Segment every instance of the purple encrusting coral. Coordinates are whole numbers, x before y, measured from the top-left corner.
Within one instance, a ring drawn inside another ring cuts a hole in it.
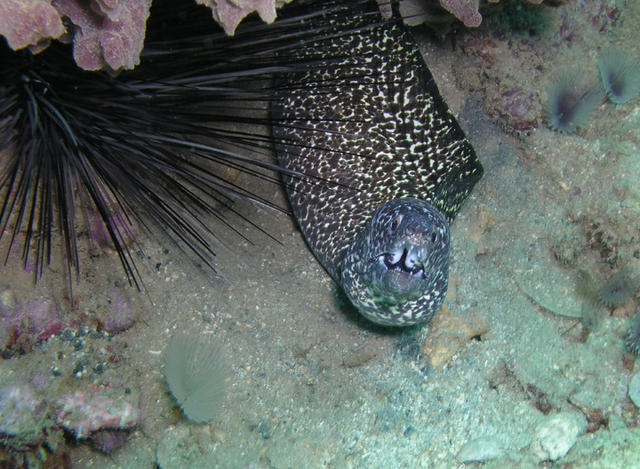
[[[69,318],[64,316],[57,301],[51,298],[36,298],[20,301],[8,287],[0,288],[0,351],[13,350],[29,350],[35,343],[46,339],[59,332],[69,325]]]
[[[598,65],[604,89],[610,101],[617,104],[621,104],[626,103],[640,94],[640,62],[625,52],[617,49],[613,49],[603,53],[599,58]]]
[[[10,47],[16,50],[29,46],[32,51],[39,51],[47,47],[51,39],[58,39],[64,42],[73,40],[74,46],[73,54],[78,65],[87,70],[106,68],[117,70],[122,68],[130,69],[139,63],[139,56],[144,42],[146,22],[152,0],[103,1],[57,0],[3,0],[0,4],[0,34],[6,37]],[[67,20],[67,28],[63,20]]]
[[[118,291],[112,291],[107,298],[107,302],[96,315],[96,319],[98,323],[98,327],[102,330],[111,334],[118,334],[130,328],[135,323],[135,315],[133,306],[131,300],[125,294]]]
[[[27,352],[37,343],[46,340],[68,328],[76,329],[81,319],[78,315],[71,314],[63,308],[60,302],[51,297],[37,297],[23,300],[17,297],[15,293],[8,287],[0,287],[0,354],[11,355],[17,352]],[[136,320],[135,308],[133,302],[126,292],[113,288],[106,291],[99,304],[91,306],[90,310],[95,311],[95,316],[90,318],[99,329],[110,334],[118,334],[130,328]]]
[[[55,39],[65,42],[73,41],[74,47],[73,54],[77,64],[86,70],[109,69],[116,70],[133,68],[138,64],[145,36],[147,20],[153,0],[1,0],[0,5],[0,35],[5,36],[10,47],[15,50],[29,47],[34,53],[43,50]],[[209,7],[213,18],[220,24],[228,35],[233,35],[241,21],[255,11],[265,23],[272,23],[277,17],[276,9],[292,0],[195,0],[195,3]],[[479,0],[432,0],[468,27],[478,27],[482,21]],[[419,24],[428,16],[417,13],[423,11],[425,4],[417,0],[402,0],[400,8],[414,13],[405,17],[405,21],[413,25]],[[383,15],[389,17],[390,9],[388,0],[377,0]],[[540,4],[543,0],[527,0],[534,4]]]
[[[105,67],[113,70],[134,68],[139,62],[140,53],[143,47],[146,24],[152,0],[132,0],[111,2],[95,1],[88,9],[86,4],[77,0],[53,0],[53,6],[59,11],[60,15],[72,21],[75,26],[73,54],[77,64],[82,68],[88,70],[97,70]]]
[[[35,53],[47,47],[53,38],[64,42],[74,41],[73,54],[77,64],[85,70],[110,69],[114,70],[132,69],[138,64],[145,37],[147,19],[150,11],[152,0],[1,0],[0,5],[0,35],[5,36],[10,47],[15,50],[28,47]],[[270,23],[276,19],[276,8],[282,3],[278,0],[195,0],[200,4],[210,7],[213,18],[222,26],[229,35],[233,35],[238,24],[250,13],[257,12],[264,21]]]
[[[108,200],[106,202],[111,202],[108,207],[110,211],[104,218],[94,209],[87,210],[86,218],[87,230],[87,235],[90,240],[95,242],[102,247],[109,247],[113,246],[113,240],[112,235],[109,231],[108,226],[113,230],[113,234],[121,244],[127,246],[134,242],[137,232],[136,226],[133,222],[116,202]]]
[[[443,8],[452,14],[461,21],[468,27],[476,27],[480,25],[482,21],[482,16],[479,11],[480,7],[480,0],[438,0]],[[536,4],[540,4],[544,0],[527,0],[531,3]],[[493,0],[494,4],[500,0]]]
[[[140,410],[125,397],[119,387],[92,385],[60,398],[55,397],[55,390],[50,387],[37,389],[25,382],[10,382],[4,377],[5,384],[0,381],[0,438],[4,446],[14,451],[27,451],[47,444],[47,437],[64,430],[77,439],[89,443],[100,451],[107,453],[123,446],[131,431],[140,422]]]
[[[125,429],[134,427],[139,421],[140,417],[139,410],[133,405],[122,397],[111,397],[109,390],[104,390],[99,388],[94,391],[79,391],[60,400],[56,405],[58,409],[55,420],[56,424],[72,432],[78,438],[89,438],[92,433],[106,428],[111,429]]]
[[[0,6],[0,35],[4,35],[9,46],[15,50],[30,46],[34,52],[46,47],[51,39],[60,37],[64,34],[65,28],[58,12],[48,1],[40,0],[27,1],[23,0],[4,0]]]

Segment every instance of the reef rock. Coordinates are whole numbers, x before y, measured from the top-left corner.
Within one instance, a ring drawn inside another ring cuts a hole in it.
[[[583,416],[573,413],[563,412],[558,414],[549,416],[536,427],[534,440],[531,446],[534,454],[540,462],[545,461],[555,461],[566,455],[576,442],[578,435],[582,433],[586,427],[586,421]]]
[[[58,410],[56,417],[56,424],[70,431],[78,438],[88,438],[92,433],[102,429],[128,429],[138,424],[140,416],[138,409],[122,397],[112,397],[104,390],[99,390],[95,392],[86,392],[78,391],[74,394],[64,398],[57,404]]]

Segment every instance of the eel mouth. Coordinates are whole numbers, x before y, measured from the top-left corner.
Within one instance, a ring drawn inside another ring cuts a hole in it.
[[[384,266],[387,271],[393,272],[404,273],[413,277],[418,276],[424,279],[424,269],[423,264],[418,256],[419,252],[415,247],[411,248],[404,247],[404,248],[395,250],[391,252],[384,253],[378,256],[378,262]]]

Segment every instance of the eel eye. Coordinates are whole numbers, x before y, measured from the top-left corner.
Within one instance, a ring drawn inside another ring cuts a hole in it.
[[[395,217],[391,224],[391,231],[394,232],[399,226],[402,220],[402,215],[399,215]]]
[[[434,229],[431,233],[431,243],[434,244],[438,241],[438,234]]]

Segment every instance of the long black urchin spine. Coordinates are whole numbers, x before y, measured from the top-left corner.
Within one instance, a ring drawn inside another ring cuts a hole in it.
[[[223,176],[225,167],[277,185],[279,169],[271,159],[268,132],[258,133],[254,127],[267,125],[268,89],[259,83],[278,69],[272,50],[290,42],[279,38],[264,25],[250,24],[230,39],[216,29],[205,9],[180,6],[178,12],[186,27],[175,25],[176,5],[171,1],[153,8],[141,64],[136,70],[113,77],[105,73],[84,72],[73,64],[70,48],[56,44],[40,55],[12,51],[2,44],[0,51],[3,66],[0,75],[0,148],[3,157],[0,166],[0,240],[5,240],[5,261],[20,247],[25,268],[34,268],[36,280],[60,249],[68,279],[80,273],[79,243],[85,232],[104,229],[130,282],[140,287],[140,278],[131,249],[136,226],[153,233],[161,232],[214,270],[215,245],[224,245],[224,230],[242,236],[238,223],[254,224],[232,208],[236,199],[248,200],[278,210],[286,210],[261,197],[250,184],[239,185]]]

